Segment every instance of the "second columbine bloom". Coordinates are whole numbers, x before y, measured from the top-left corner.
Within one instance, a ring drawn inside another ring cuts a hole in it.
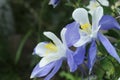
[[[81,47],[84,46],[88,45],[86,44],[91,42],[90,48],[89,48],[87,61],[88,61],[89,72],[91,72],[93,66],[95,62],[96,58],[97,49],[96,40],[98,41],[99,40],[103,45],[109,54],[113,57],[120,63],[120,58],[117,54],[116,50],[115,49],[109,41],[104,35],[100,33],[100,30],[108,30],[112,28],[120,29],[120,27],[116,20],[111,16],[107,15],[103,16],[103,8],[101,7],[97,7],[94,12],[92,16],[92,25],[90,22],[88,16],[88,12],[83,8],[78,8],[74,10],[72,16],[75,21],[74,24],[76,21],[76,24],[72,25],[74,27],[68,26],[70,27],[65,27],[67,28],[67,32],[66,35],[68,38],[72,36],[73,35],[73,41],[71,42],[75,42],[73,44],[73,46],[77,47]],[[82,57],[82,58],[85,57],[85,56],[85,50],[82,50],[86,48],[84,48],[80,51],[75,55],[82,55]],[[74,57],[74,58],[77,64],[79,65],[79,62],[81,65],[81,61],[80,58],[81,56],[78,56]],[[78,38],[76,40],[76,36],[81,36],[80,37],[79,41]],[[69,28],[71,28],[71,29],[69,32]],[[75,37],[74,35],[75,33],[76,35]],[[83,51],[84,51],[84,52],[80,52]]]

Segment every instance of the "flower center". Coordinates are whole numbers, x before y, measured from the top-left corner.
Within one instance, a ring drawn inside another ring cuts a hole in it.
[[[49,51],[56,52],[57,52],[57,48],[53,43],[49,43],[45,45],[45,49],[46,47]]]
[[[89,30],[91,25],[88,23],[84,23],[86,24],[81,25],[81,29],[85,31],[88,31]]]

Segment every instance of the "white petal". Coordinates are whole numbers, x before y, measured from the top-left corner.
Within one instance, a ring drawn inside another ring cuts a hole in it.
[[[74,10],[72,14],[73,19],[77,22],[81,24],[79,25],[82,25],[86,23],[89,23],[88,14],[88,12],[83,8],[78,8]]]
[[[89,10],[89,12],[92,16],[94,12],[97,7],[101,5],[95,0],[91,0],[88,6],[87,7]]]
[[[61,45],[62,43],[60,40],[54,33],[50,32],[44,32],[43,34],[47,37],[51,39],[55,44],[57,46]]]
[[[109,1],[107,0],[97,0],[104,6],[109,6]]]
[[[40,67],[43,67],[48,64],[61,58],[57,53],[55,54],[49,55],[45,57],[42,58],[39,64]]]
[[[65,28],[64,27],[61,31],[61,38],[63,42],[64,45],[66,45],[65,34],[67,29]]]
[[[92,16],[92,31],[93,31],[99,28],[99,22],[103,15],[103,8],[101,7],[97,7]]]
[[[97,38],[97,35],[99,30],[101,26],[99,25],[97,29],[93,31],[92,32],[91,37],[96,38]]]
[[[42,42],[41,42],[35,47],[34,52],[34,53],[41,57],[45,56],[46,51],[47,53],[47,48],[46,50],[45,45],[48,43]]]
[[[86,7],[89,9],[95,8],[97,7],[95,6],[100,4],[95,0],[90,0],[89,5]]]
[[[83,36],[85,37],[81,37],[79,41],[74,44],[75,47],[79,47],[85,44],[90,41],[91,41],[91,37],[87,36]]]

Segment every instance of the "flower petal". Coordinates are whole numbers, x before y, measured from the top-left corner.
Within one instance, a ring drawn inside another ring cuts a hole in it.
[[[70,72],[74,72],[77,68],[77,66],[74,61],[73,54],[73,52],[72,51],[68,49],[66,52],[67,58],[67,62],[70,68]]]
[[[47,50],[45,47],[45,45],[48,43],[46,42],[41,42],[38,44],[37,45],[34,50],[34,54],[36,54],[41,57],[45,56],[45,54]]]
[[[81,24],[79,25],[82,25],[88,23],[89,25],[88,12],[83,8],[78,8],[74,10],[72,14],[73,19],[77,22]]]
[[[72,46],[72,45],[80,39],[79,28],[79,24],[75,22],[73,22],[69,24],[65,27],[67,30],[65,36],[66,42],[68,47]]]
[[[54,54],[49,54],[45,57],[42,58],[39,64],[40,67],[43,67],[48,64],[52,62],[60,59],[62,57],[60,56],[56,53],[55,54],[53,53]]]
[[[74,59],[76,64],[79,65],[83,63],[85,57],[86,49],[85,44],[84,46],[78,47],[74,54]]]
[[[93,66],[95,62],[97,50],[95,41],[92,41],[92,43],[90,47],[88,57],[88,61],[89,73],[90,74],[92,70]]]
[[[109,54],[113,57],[120,63],[120,58],[117,53],[115,49],[106,37],[100,33],[99,32],[98,37],[99,39],[103,45],[106,49]]]
[[[92,32],[97,30],[99,27],[99,22],[101,19],[103,15],[103,8],[101,7],[97,7],[92,16]]]
[[[62,44],[60,40],[54,33],[50,32],[44,32],[43,34],[47,37],[51,39],[55,44],[57,46],[61,45]]]
[[[109,6],[109,1],[107,0],[97,0],[104,6]]]
[[[44,80],[50,80],[56,73],[60,68],[62,64],[63,59],[59,59],[61,60],[56,61],[54,69],[52,71]]]
[[[79,47],[82,46],[91,41],[91,37],[89,36],[80,36],[82,37],[78,40],[80,41],[77,41],[74,45],[75,47]]]
[[[62,40],[64,45],[66,45],[66,41],[65,36],[67,29],[65,28],[64,27],[61,31],[61,38]]]
[[[108,30],[113,28],[118,29],[120,29],[120,25],[119,24],[115,19],[114,17],[113,19],[113,17],[109,15],[104,15],[106,16],[103,16],[99,23],[101,25],[100,29],[104,30]]]
[[[30,78],[41,77],[45,76],[51,71],[55,64],[55,62],[53,62],[49,64],[41,68],[40,68],[39,64],[36,65],[31,74]]]
[[[87,7],[89,10],[89,12],[92,16],[94,12],[97,7],[101,5],[95,0],[90,0],[89,5]]]

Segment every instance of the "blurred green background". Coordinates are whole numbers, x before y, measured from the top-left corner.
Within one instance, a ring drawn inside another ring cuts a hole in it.
[[[85,7],[89,2],[89,0],[69,0],[72,2],[67,2],[67,0],[61,0],[60,4],[55,8],[51,7],[53,6],[48,5],[49,1],[50,0],[0,0],[0,80],[30,80],[30,75],[34,67],[40,60],[39,56],[33,55],[35,56],[32,55],[34,47],[40,42],[43,41],[49,41],[42,33],[45,31],[51,31],[55,33],[58,37],[61,30],[67,24],[73,21],[71,16],[72,12],[75,8],[76,7]],[[117,80],[120,75],[120,64],[119,64],[110,56],[107,53],[104,49],[103,46],[99,45],[98,47],[99,51],[99,56],[104,59],[102,59],[96,63],[95,67],[93,71],[94,72],[94,76],[90,76],[92,80]],[[53,80],[81,80],[82,75],[83,76],[79,70],[74,73],[70,73],[68,68],[67,68],[65,63],[64,63],[60,71],[54,76]],[[117,48],[118,53],[120,54],[120,31],[115,30],[111,30],[105,33],[105,34],[112,37],[111,41],[113,42],[113,43]],[[116,17],[120,16],[119,12],[115,11],[117,9],[113,10],[109,7],[110,8],[105,7],[105,14],[110,14]],[[114,3],[118,0],[110,0],[110,5],[114,5]],[[44,80],[42,79],[32,79],[35,80]],[[88,76],[87,73],[84,77]],[[117,20],[119,21],[119,17]],[[83,80],[87,80],[87,77],[86,79]]]

